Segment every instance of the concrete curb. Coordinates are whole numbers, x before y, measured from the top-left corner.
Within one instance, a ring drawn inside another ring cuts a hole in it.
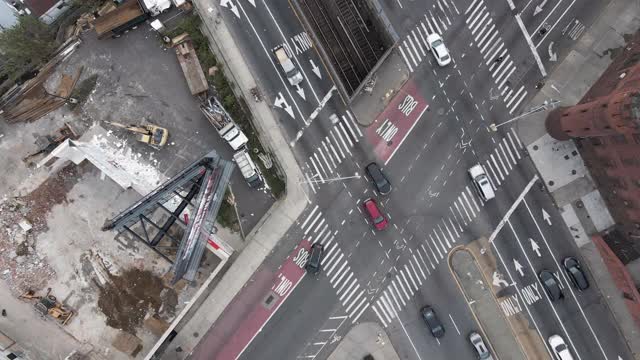
[[[200,309],[183,327],[182,332],[192,333],[191,329],[197,329],[202,335],[209,329],[270,253],[281,238],[307,206],[306,194],[298,184],[303,178],[303,174],[268,105],[264,102],[256,103],[248,100],[247,104],[254,118],[254,125],[264,146],[274,154],[286,178],[286,186],[285,197],[275,203],[246,237],[248,244],[240,254],[207,297]],[[206,0],[194,0],[193,4],[202,20],[202,30],[210,41],[210,48],[226,70],[225,74],[238,86],[233,88],[236,95],[248,99],[252,98],[248,90],[256,86],[256,81],[250,68],[246,62],[219,13],[219,7]],[[183,350],[181,357],[187,356],[195,347],[200,339],[192,339],[187,343],[179,343]],[[188,333],[182,339],[186,341]]]

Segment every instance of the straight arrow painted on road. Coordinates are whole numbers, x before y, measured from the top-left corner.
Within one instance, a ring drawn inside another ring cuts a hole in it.
[[[537,6],[536,7],[534,11],[534,16],[543,11],[543,9],[546,4],[548,0],[543,0],[541,4]]]
[[[312,70],[316,76],[320,79],[322,79],[322,74],[321,76],[320,68],[316,65],[312,59],[309,60],[309,61],[311,65],[312,69]]]
[[[551,227],[552,223],[550,217],[550,216],[543,208],[542,210],[542,214],[544,221],[546,221]]]
[[[232,0],[221,0],[220,3],[221,6],[224,7],[228,8],[235,14],[237,18],[240,18],[240,15],[238,9],[234,3],[233,4]]]
[[[536,253],[538,257],[541,257],[540,248],[538,244],[531,238],[529,238],[529,240],[531,244],[532,250]]]
[[[304,89],[298,84],[297,86],[296,84],[296,91],[300,97],[304,100],[306,100]]]
[[[515,270],[519,273],[521,277],[524,277],[523,266],[515,259],[513,259],[514,264],[515,268]]]

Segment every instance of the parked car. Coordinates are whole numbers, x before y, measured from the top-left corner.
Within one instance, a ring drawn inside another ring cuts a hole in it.
[[[561,336],[557,335],[553,335],[548,338],[548,342],[558,360],[572,360],[574,359],[568,347]]]
[[[310,273],[315,275],[321,271],[321,264],[324,248],[322,244],[318,243],[315,243],[311,246],[309,258],[306,264],[305,269]]]
[[[473,184],[480,197],[485,201],[495,198],[495,194],[483,167],[479,164],[476,164],[469,169],[468,172],[473,182]]]
[[[390,193],[392,188],[391,184],[380,168],[377,163],[373,162],[368,164],[365,169],[368,175],[373,182],[376,189],[380,195],[386,195]]]
[[[563,261],[563,266],[569,277],[574,287],[581,291],[585,290],[589,287],[589,283],[585,274],[582,269],[578,260],[574,257],[566,257]]]
[[[490,351],[484,342],[481,335],[476,332],[471,332],[469,335],[469,340],[473,346],[476,352],[479,359],[486,360],[493,360],[493,358]]]
[[[363,207],[377,230],[383,230],[389,225],[387,220],[380,210],[377,203],[374,199],[369,198],[363,201]]]
[[[427,305],[421,309],[421,314],[431,333],[434,337],[439,338],[445,335],[445,331],[444,326],[436,314],[435,310],[430,306]]]
[[[561,289],[559,281],[553,272],[549,270],[543,270],[538,273],[539,278],[549,297],[553,301],[560,300],[558,299],[565,298]]]
[[[448,50],[444,43],[442,37],[438,34],[434,33],[427,36],[427,41],[435,58],[437,62],[440,66],[446,66],[451,62],[451,58]]]

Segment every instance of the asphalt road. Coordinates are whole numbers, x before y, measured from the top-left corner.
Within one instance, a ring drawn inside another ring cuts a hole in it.
[[[385,326],[393,344],[403,358],[420,359],[473,358],[465,336],[477,327],[446,265],[448,251],[483,236],[490,237],[501,262],[500,267],[504,281],[494,285],[513,294],[500,305],[506,316],[525,312],[543,340],[560,333],[578,359],[631,358],[596,287],[579,294],[571,288],[559,265],[563,257],[577,253],[574,242],[547,194],[543,192],[532,164],[510,124],[500,127],[498,132],[489,131],[490,123],[500,123],[523,111],[522,105],[535,94],[535,85],[545,77],[606,2],[551,0],[534,16],[536,3],[516,0],[512,11],[508,3],[479,0],[441,0],[422,3],[400,0],[383,2],[386,12],[401,37],[397,48],[412,76],[398,95],[369,128],[358,127],[340,98],[334,93],[308,128],[304,123],[333,86],[313,47],[294,50],[296,64],[302,68],[306,80],[301,89],[289,86],[269,51],[285,41],[292,48],[303,30],[287,3],[238,2],[236,10],[225,8],[222,15],[235,24],[232,30],[261,84],[261,90],[277,109],[282,126],[290,140],[303,128],[304,133],[293,149],[310,185],[309,206],[264,264],[275,269],[302,239],[325,244],[322,275],[305,277],[242,354],[241,359],[325,358],[354,323],[373,320]],[[384,165],[395,189],[388,197],[378,196],[362,175],[365,164],[375,160]],[[475,193],[465,171],[477,162],[484,166],[498,195],[486,204]],[[438,68],[422,40],[431,32],[441,33],[455,61],[449,67]],[[548,300],[536,279],[536,273],[543,268],[558,272],[567,298],[556,303]],[[360,206],[367,197],[376,197],[392,223],[384,232],[373,231]],[[417,312],[427,303],[437,308],[448,334],[439,341],[431,337]],[[332,125],[327,116],[337,113],[341,122]],[[321,66],[316,76],[313,64]]]

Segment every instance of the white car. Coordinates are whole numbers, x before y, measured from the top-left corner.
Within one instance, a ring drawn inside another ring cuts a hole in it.
[[[435,58],[437,62],[440,66],[444,66],[448,65],[451,61],[451,57],[447,48],[444,43],[442,37],[438,34],[434,33],[427,36],[427,41]]]
[[[561,336],[557,335],[553,335],[547,340],[552,349],[555,355],[558,360],[574,360],[568,347]]]
[[[470,176],[473,181],[474,186],[482,199],[486,201],[493,199],[495,196],[492,186],[483,168],[480,164],[476,164],[469,169],[468,172]]]

